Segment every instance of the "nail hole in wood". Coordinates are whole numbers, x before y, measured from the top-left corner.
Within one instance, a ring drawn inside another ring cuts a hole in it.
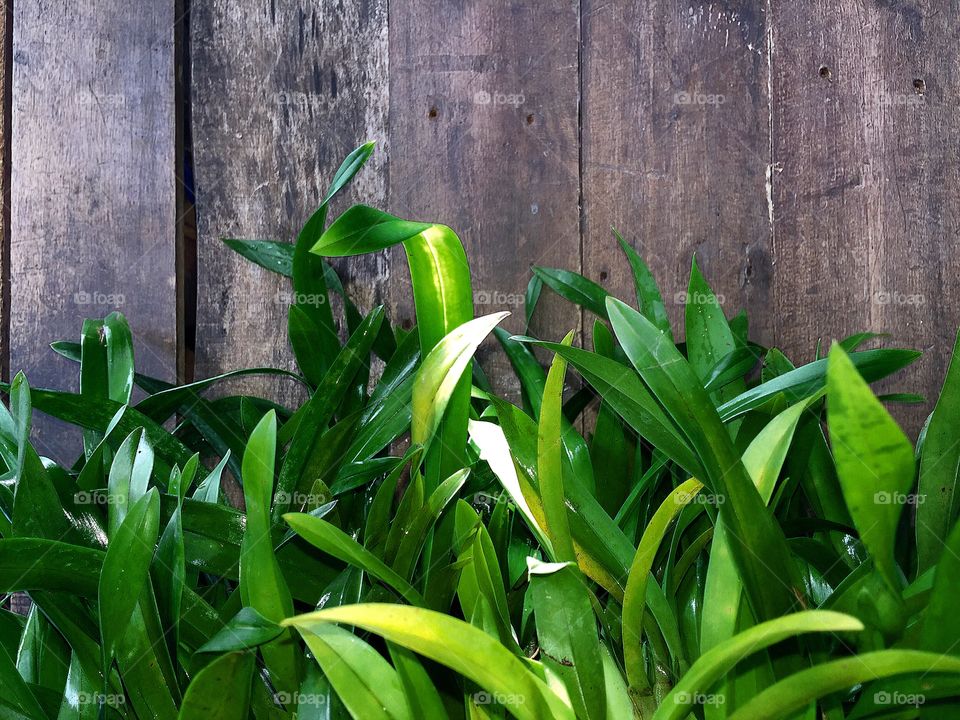
[[[913,86],[916,94],[921,95],[925,94],[925,83],[923,79],[918,78],[913,80]]]
[[[601,281],[605,281],[608,277],[608,273],[605,271],[601,271],[599,275]]]
[[[437,107],[433,106],[429,109],[428,113],[428,117],[431,119],[436,119],[438,116],[438,112]]]
[[[526,122],[529,126],[530,125],[534,124],[535,118],[536,117],[532,114],[528,114],[526,117]]]
[[[821,78],[826,79],[830,79],[832,75],[830,68],[824,65],[819,68],[819,74]]]

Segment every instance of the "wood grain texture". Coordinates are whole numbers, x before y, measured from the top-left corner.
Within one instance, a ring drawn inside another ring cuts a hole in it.
[[[777,339],[799,360],[810,360],[818,336],[832,340],[863,329],[891,333],[893,343],[927,350],[929,355],[888,386],[937,396],[960,317],[956,281],[960,168],[960,121],[955,111],[958,94],[958,3],[945,0],[915,3],[880,0],[873,2],[812,2],[801,7],[777,2],[772,19],[773,73],[775,252],[774,313]],[[931,404],[895,412],[915,436]]]
[[[229,369],[268,365],[293,369],[295,363],[285,335],[290,281],[257,267],[233,253],[220,240],[224,237],[294,240],[300,228],[317,206],[343,156],[366,139],[378,140],[379,149],[332,212],[340,212],[348,203],[362,201],[382,207],[386,201],[386,128],[388,107],[386,1],[311,4],[303,0],[279,0],[267,4],[242,5],[224,0],[194,3],[191,21],[192,113],[198,223],[198,259],[196,377],[206,377]],[[381,296],[389,269],[384,256],[350,259],[339,266],[347,269],[346,288],[365,311]],[[266,380],[241,383],[245,391],[268,391],[281,399],[291,399],[289,382],[280,388]]]
[[[610,231],[615,226],[646,260],[661,287],[673,323],[682,336],[683,299],[694,254],[729,316],[745,307],[751,314],[753,336],[771,341],[772,319],[769,314],[772,233],[765,185],[770,156],[766,14],[763,2],[706,3],[642,2],[624,4],[583,1],[583,120],[584,272],[623,298],[634,298],[632,275]]]
[[[10,365],[13,372],[23,368],[33,386],[76,387],[76,367],[49,351],[50,341],[79,338],[82,319],[121,309],[134,329],[138,369],[171,381],[176,374],[174,130],[174,10],[172,4],[134,5],[118,0],[90,3],[26,1],[15,3],[13,35],[10,286]],[[41,424],[37,439],[38,451],[62,458],[68,442],[51,424]]]
[[[9,380],[10,282],[9,246],[10,238],[10,159],[11,119],[12,48],[13,12],[12,0],[3,0],[0,13],[0,91],[2,95],[2,111],[0,111],[0,376],[5,380]]]
[[[512,310],[504,326],[514,331],[523,330],[523,296],[533,264],[580,269],[580,241],[578,225],[578,16],[576,4],[487,0],[458,3],[427,4],[409,0],[393,0],[390,13],[391,151],[389,202],[395,215],[449,224],[463,240],[471,266],[477,314]],[[534,330],[554,338],[579,325],[579,316],[572,306],[544,291]],[[517,387],[505,356],[489,342],[478,353],[481,364],[500,391],[515,392]],[[400,251],[393,256],[392,303],[408,326],[413,317],[412,296]]]

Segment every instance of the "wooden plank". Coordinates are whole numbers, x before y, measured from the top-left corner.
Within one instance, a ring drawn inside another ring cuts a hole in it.
[[[798,7],[778,3],[772,22],[775,57],[772,75],[775,172],[773,184],[778,269],[774,290],[778,338],[801,359],[809,359],[817,337],[836,338],[860,330],[887,331],[896,343],[928,350],[930,354],[891,386],[937,396],[960,316],[957,310],[958,291],[950,269],[957,267],[958,203],[960,181],[960,123],[954,111],[960,85],[956,23],[944,21],[957,16],[958,4],[942,0],[915,6],[898,3],[837,3],[820,0]],[[915,435],[931,405],[895,413]]]
[[[350,202],[362,201],[383,207],[386,196],[386,129],[388,106],[386,1],[332,4],[290,0],[241,7],[227,0],[194,3],[191,20],[192,118],[198,221],[198,261],[196,377],[203,377],[236,368],[258,366],[295,367],[285,334],[290,282],[251,264],[221,244],[222,237],[292,240],[318,204],[343,156],[366,139],[377,140],[380,146],[359,178],[333,211],[338,212]],[[347,290],[366,311],[381,295],[388,269],[383,256],[345,261]],[[263,380],[237,384],[246,391],[270,392],[281,399],[291,399],[292,388]]]
[[[504,326],[516,332],[523,329],[523,297],[532,264],[580,269],[580,242],[578,226],[578,16],[576,4],[521,3],[492,0],[476,3],[423,4],[410,0],[394,0],[390,16],[391,122],[390,207],[397,215],[449,224],[462,238],[471,264],[477,314],[513,310]],[[564,302],[544,291],[535,328],[554,338],[579,325],[579,316]],[[489,342],[477,356],[501,391],[517,390],[504,355]],[[393,306],[408,326],[414,315],[407,275],[395,269],[391,282]],[[404,266],[401,253],[394,255],[395,268]]]
[[[0,111],[0,201],[0,273],[0,378],[9,379],[10,281],[9,253],[10,233],[10,151],[11,129],[10,115],[11,107],[13,9],[12,0],[4,0],[0,17],[0,88],[2,88],[2,111]]]
[[[24,369],[33,386],[76,387],[76,367],[54,355],[48,348],[50,341],[79,338],[82,318],[123,310],[134,329],[139,370],[173,381],[176,374],[174,128],[174,10],[172,4],[136,5],[117,0],[81,4],[59,1],[15,3],[13,19],[12,150],[10,277],[11,370]],[[63,460],[68,443],[54,426],[41,423],[37,449]]]
[[[753,336],[770,341],[771,226],[765,184],[770,154],[767,78],[768,58],[764,4],[756,0],[730,4],[655,2],[628,5],[585,0],[583,22],[583,131],[584,273],[626,300],[634,297],[632,275],[609,229],[614,225],[646,260],[660,284],[672,319],[682,338],[683,301],[693,253],[729,316],[744,307],[750,313]]]

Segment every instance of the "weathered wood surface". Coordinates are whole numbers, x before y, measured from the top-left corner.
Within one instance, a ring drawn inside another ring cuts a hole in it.
[[[435,4],[400,0],[390,3],[391,146],[389,204],[394,214],[443,223],[453,228],[463,240],[471,266],[477,314],[512,311],[504,326],[516,332],[523,331],[523,297],[533,264],[580,270],[580,237],[578,223],[578,15],[575,3],[524,3],[504,1]],[[579,317],[569,304],[544,291],[534,327],[545,335],[560,336],[579,325]],[[410,324],[414,307],[401,253],[394,256],[391,288],[395,317]],[[490,342],[477,355],[495,386],[508,392],[517,388],[504,355]]]
[[[728,314],[742,307],[750,311],[756,338],[771,341],[769,312],[771,260],[770,210],[765,185],[770,161],[767,36],[763,1],[722,4],[662,2],[625,4],[585,1],[583,8],[583,130],[584,274],[604,283],[622,298],[634,298],[632,277],[610,229],[613,225],[644,257],[661,286],[675,328],[682,328],[684,294],[694,253]]]
[[[9,378],[9,287],[10,273],[9,262],[10,198],[10,116],[8,110],[10,106],[10,97],[12,53],[12,0],[4,0],[0,6],[0,89],[2,93],[3,110],[0,114],[0,377]]]
[[[344,155],[368,138],[381,145],[363,173],[333,209],[335,213],[358,200],[383,207],[386,201],[387,117],[389,92],[387,70],[387,8],[385,0],[363,3],[317,3],[295,0],[249,5],[215,0],[194,4],[191,20],[192,116],[198,221],[198,262],[196,376],[203,377],[238,368],[260,366],[295,367],[286,336],[290,281],[257,267],[237,255],[220,241],[225,237],[294,240],[301,226],[316,208]],[[365,311],[385,293],[388,264],[383,256],[351,259],[342,263],[347,289]],[[279,398],[288,398],[293,389],[264,380],[241,383],[246,390],[268,390]]]
[[[918,364],[888,386],[909,389],[936,398],[960,318],[957,307],[958,217],[960,206],[960,118],[955,111],[958,95],[958,3],[938,0],[922,3],[809,3],[802,6],[778,2],[771,22],[774,53],[772,109],[775,169],[772,194],[775,217],[774,337],[802,359],[810,359],[816,337],[835,338],[861,330],[891,333],[892,341],[928,352]],[[932,405],[897,412],[915,433]]]
[[[124,311],[134,329],[138,367],[144,372],[170,380],[176,377],[174,126],[174,4],[132,4],[118,0],[90,3],[28,1],[15,3],[13,21],[10,259],[10,368],[24,369],[33,386],[76,386],[76,367],[49,351],[50,341],[79,338],[82,318]],[[60,456],[67,447],[62,433],[36,432],[39,452]]]
[[[694,252],[729,314],[746,307],[756,340],[780,345],[798,361],[810,360],[817,343],[862,330],[888,331],[896,342],[930,351],[928,357],[893,386],[936,396],[956,329],[960,164],[958,0],[722,3],[518,3],[505,0],[427,5],[404,0],[313,4],[286,0],[260,6],[215,1],[191,3],[191,119],[199,220],[195,376],[255,365],[294,366],[286,340],[287,282],[237,257],[219,242],[225,236],[291,239],[313,209],[341,158],[361,140],[376,139],[381,147],[334,212],[358,200],[386,207],[397,215],[447,223],[463,237],[473,269],[478,313],[514,310],[508,329],[522,329],[522,296],[532,263],[578,270],[630,298],[630,275],[609,230],[614,225],[644,254],[661,283],[676,326]],[[45,350],[49,340],[77,336],[81,317],[111,309],[74,300],[120,294],[136,331],[142,370],[174,376],[173,168],[173,10],[132,10],[111,0],[107,9],[18,2],[14,22],[11,229],[9,283],[10,370],[26,367],[35,385],[59,385],[74,370]],[[339,262],[350,291],[364,309],[385,299],[394,322],[410,324],[413,307],[402,252]],[[535,332],[557,337],[581,321],[568,305],[545,290]],[[488,344],[480,356],[491,377],[509,377],[505,357]],[[915,433],[930,405],[898,413]],[[270,383],[249,381],[243,387],[263,391]]]
[[[936,396],[960,317],[955,309],[958,291],[948,268],[956,266],[960,121],[951,110],[958,92],[958,57],[957,4],[939,0],[931,3],[659,3],[630,7],[584,2],[583,123],[584,266],[586,274],[629,297],[631,277],[609,237],[609,226],[616,225],[645,257],[661,282],[676,325],[682,324],[682,296],[694,252],[729,314],[747,308],[754,339],[782,346],[796,361],[812,360],[817,344],[865,330],[889,333],[896,344],[921,348],[930,353],[916,367],[886,386]],[[916,434],[931,404],[895,411],[911,432]]]

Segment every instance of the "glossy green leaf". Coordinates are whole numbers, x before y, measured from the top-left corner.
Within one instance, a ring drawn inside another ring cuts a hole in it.
[[[577,563],[567,515],[561,457],[561,430],[562,396],[567,361],[561,356],[556,355],[548,374],[543,393],[543,402],[538,430],[537,468],[540,493],[546,525],[545,529],[549,537],[556,561]],[[573,335],[571,331],[561,344],[570,346]]]
[[[412,717],[397,671],[371,646],[350,632],[335,625],[322,623],[297,626],[314,657],[347,709],[354,718],[376,720],[406,720]]]
[[[605,300],[608,295],[607,291],[597,284],[577,273],[559,269],[533,266],[532,271],[543,283],[562,297],[577,305],[589,310],[602,318],[606,318]]]
[[[293,277],[293,266],[294,244],[286,242],[263,240],[249,240],[224,238],[224,243],[243,257],[266,269],[287,277]]]
[[[775,523],[735,452],[727,431],[693,371],[676,349],[647,319],[624,304],[612,298],[607,301],[613,329],[629,358],[650,388],[686,435],[700,457],[707,476],[700,478],[712,492],[722,494],[726,500],[720,512],[730,524],[734,543],[734,553],[751,605],[760,620],[771,619],[791,609],[803,590],[781,529]]]
[[[639,311],[646,317],[673,342],[673,337],[669,319],[660,290],[653,275],[642,258],[623,238],[615,228],[613,231],[630,265],[634,280],[634,284]]]
[[[957,429],[960,425],[960,334],[958,334],[941,392],[927,425],[920,460],[918,496],[924,498],[924,502],[916,506],[916,522],[918,574],[933,566],[942,553],[943,541],[960,515],[960,445],[957,441]]]
[[[891,589],[900,588],[900,576],[894,557],[894,548],[897,526],[914,480],[914,455],[909,441],[873,394],[844,351],[836,346],[830,351],[828,375],[828,421],[832,446],[844,499],[864,545]]]
[[[454,329],[439,341],[426,357],[418,373],[412,396],[413,409],[411,433],[412,441],[426,447],[434,435],[447,408],[450,404],[478,346],[501,320],[510,313],[502,312],[473,319]]]
[[[229,652],[249,650],[275,639],[283,633],[283,629],[275,623],[267,619],[252,607],[244,607],[220,629],[218,633],[198,649],[197,652]]]
[[[865,681],[913,672],[960,674],[960,658],[910,650],[881,650],[823,663],[797,673],[766,688],[730,716],[731,720],[780,720],[805,707],[812,701],[838,691],[853,687]]]
[[[284,519],[296,533],[313,545],[336,558],[361,568],[370,575],[391,587],[410,603],[421,606],[425,604],[424,599],[409,583],[375,555],[367,550],[340,529],[322,519],[300,513],[291,513],[284,516]]]
[[[579,571],[574,563],[543,563],[533,558],[527,558],[528,570],[539,645],[545,660],[554,664],[555,670],[565,677],[570,695],[575,698],[575,704],[586,718],[606,718],[607,701],[605,689],[603,660],[590,595]]]
[[[357,205],[341,215],[317,241],[311,252],[322,255],[339,257],[379,251],[401,243],[407,256],[416,311],[422,356],[426,356],[447,334],[473,318],[473,302],[469,266],[461,242],[454,232],[445,226],[405,221],[369,207]],[[427,461],[431,468],[431,487],[464,465],[462,451],[465,442],[469,400],[469,382],[464,380],[450,399],[451,411],[441,433],[443,441]]]
[[[244,720],[248,718],[252,679],[255,668],[255,655],[245,652],[235,652],[222,655],[201,670],[192,680],[185,695],[179,714],[180,720]]]
[[[685,306],[685,329],[687,356],[691,366],[702,382],[706,383],[714,366],[727,355],[736,349],[736,343],[723,312],[722,306],[700,271],[694,258],[692,263]]]
[[[333,622],[356,626],[380,635],[389,640],[448,667],[477,683],[480,687],[514,702],[505,704],[505,708],[517,718],[533,720],[550,717],[561,719],[573,718],[572,710],[512,653],[484,632],[450,616],[426,609],[399,605],[371,603],[328,609],[291,618],[283,623],[309,631],[317,624]]]
[[[725,520],[721,515],[716,522],[705,584],[703,618],[701,630],[701,648],[708,651],[733,636],[741,613],[742,584],[733,556],[732,540]],[[807,411],[810,401],[798,403],[783,411],[770,421],[749,445],[742,458],[745,467],[765,504],[769,505],[795,431],[803,413]]]
[[[749,389],[721,405],[718,409],[721,419],[726,422],[760,406],[781,393],[787,393],[796,398],[808,397],[821,389],[826,385],[827,359],[821,359],[779,375]],[[908,366],[918,359],[921,354],[917,351],[901,349],[880,349],[851,353],[849,358],[866,381],[873,382],[884,378]]]
[[[155,488],[151,490],[134,503],[110,540],[100,575],[98,591],[100,631],[103,644],[103,665],[105,669],[109,668],[149,578],[149,569],[159,531],[159,496]]]
[[[629,685],[632,692],[644,695],[649,687],[640,641],[647,595],[647,585],[656,555],[669,527],[683,508],[696,498],[704,484],[695,478],[691,478],[673,490],[656,511],[645,530],[630,568],[624,595],[622,617],[624,662]]]
[[[748,656],[788,638],[803,633],[826,633],[855,632],[863,629],[863,624],[855,618],[844,614],[827,611],[810,610],[789,615],[759,624],[726,640],[701,655],[662,702],[654,716],[654,720],[683,720],[691,711],[691,706],[702,698],[708,698],[715,683]]]
[[[270,502],[273,488],[276,447],[276,416],[272,411],[266,414],[251,434],[243,457],[242,474],[246,514],[246,525],[240,551],[240,592],[244,606],[251,607],[267,618],[276,622],[293,614],[293,603],[289,588],[274,554],[271,537]],[[299,655],[291,634],[286,635],[263,647],[262,652],[268,669],[278,690],[293,692],[299,687]]]

